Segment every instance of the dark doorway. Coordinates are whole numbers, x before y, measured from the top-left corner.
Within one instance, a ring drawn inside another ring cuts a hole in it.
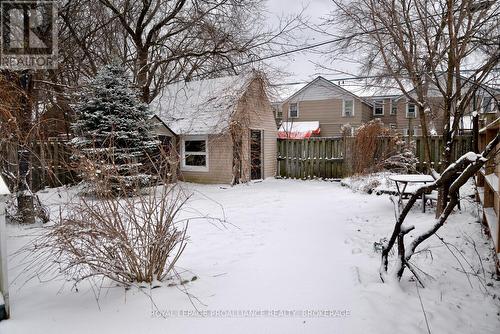
[[[251,170],[251,179],[253,180],[262,179],[262,130],[251,130],[250,139],[251,143],[250,144],[250,148]]]

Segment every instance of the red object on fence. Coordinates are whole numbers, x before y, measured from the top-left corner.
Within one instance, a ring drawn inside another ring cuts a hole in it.
[[[310,122],[283,122],[278,132],[278,138],[283,139],[307,139],[314,135],[320,135],[320,129],[319,122],[315,121]]]

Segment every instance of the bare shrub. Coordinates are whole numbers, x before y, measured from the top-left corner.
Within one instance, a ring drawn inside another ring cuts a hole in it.
[[[28,269],[32,269],[40,276],[49,273],[62,274],[76,283],[86,279],[96,277],[107,278],[123,286],[162,281],[168,276],[186,246],[188,222],[177,217],[188,198],[176,184],[169,183],[168,173],[162,174],[158,173],[154,183],[132,196],[128,190],[127,180],[121,179],[120,193],[99,192],[99,196],[82,193],[70,202],[53,225],[46,227],[46,232],[35,240],[24,249],[33,260],[28,262]],[[117,182],[113,174],[101,171],[99,179],[101,187],[110,188],[105,182]]]
[[[376,171],[380,161],[386,158],[394,146],[394,142],[389,136],[390,132],[384,125],[380,119],[376,119],[364,124],[358,128],[355,134],[352,158],[352,171],[356,174],[362,174]],[[388,145],[381,145],[381,137],[388,137]]]

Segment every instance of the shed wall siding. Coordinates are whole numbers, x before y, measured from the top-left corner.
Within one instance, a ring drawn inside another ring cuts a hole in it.
[[[259,80],[254,80],[240,101],[235,115],[233,119],[236,122],[240,122],[245,125],[245,129],[243,133],[242,150],[244,163],[242,177],[244,181],[250,181],[250,130],[261,130],[263,134],[262,148],[263,178],[272,177],[276,175],[277,144],[277,129],[272,108],[267,97],[263,86],[263,82]]]
[[[206,172],[188,171],[180,170],[180,179],[186,181],[191,182],[215,184],[218,183],[229,184],[232,180],[232,153],[233,148],[231,138],[227,133],[222,135],[208,135],[208,164],[209,170]],[[182,140],[180,140],[181,146],[182,144]]]

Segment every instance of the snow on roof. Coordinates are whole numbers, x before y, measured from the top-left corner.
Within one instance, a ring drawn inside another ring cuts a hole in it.
[[[279,131],[290,132],[301,132],[316,131],[319,127],[319,121],[307,121],[305,122],[283,122],[280,127]]]
[[[270,87],[270,100],[275,103],[280,103],[284,101],[304,87],[307,83],[304,82],[300,83],[291,83],[272,85]]]
[[[360,97],[367,98],[378,97],[401,96],[402,92],[397,83],[383,83],[377,84],[371,83],[364,79],[349,79],[347,80],[332,80],[332,82],[338,85],[348,91]],[[404,86],[410,87],[409,84]]]
[[[254,74],[248,73],[235,76],[230,76],[197,81],[185,82],[169,85],[165,87],[161,94],[151,103],[151,107],[155,110],[155,114],[177,134],[190,134],[194,135],[209,134],[218,134],[224,132],[229,126],[230,118],[236,107],[239,100],[246,90],[250,81],[254,78]]]
[[[276,103],[281,103],[287,100],[308,85],[319,80],[333,84],[332,87],[336,87],[340,88],[365,102],[370,103],[367,99],[378,97],[398,97],[403,94],[395,82],[391,84],[389,83],[384,83],[376,85],[369,82],[365,79],[326,79],[322,77],[318,77],[307,83],[291,83],[275,85],[272,86],[271,97],[272,101]]]
[[[309,138],[313,135],[320,135],[320,126],[319,121],[308,121],[306,122],[284,122],[282,123],[278,132],[278,137],[288,139],[300,139]]]

